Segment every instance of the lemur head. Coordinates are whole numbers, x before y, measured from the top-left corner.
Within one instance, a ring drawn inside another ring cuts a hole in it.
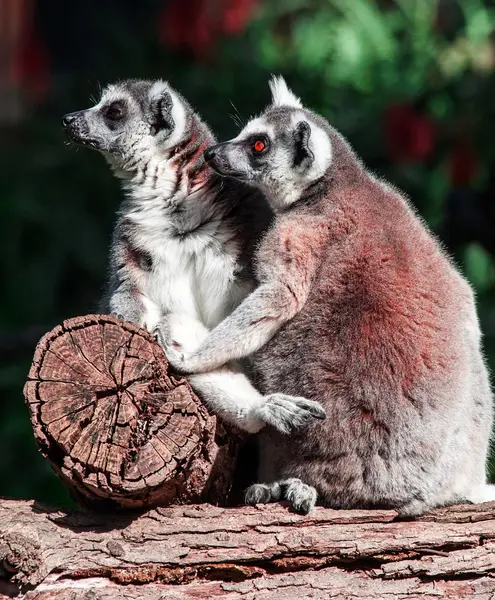
[[[293,94],[282,77],[273,77],[269,84],[272,94],[272,103],[261,116],[250,121],[235,139],[209,148],[205,153],[205,157],[210,166],[222,175],[233,177],[247,182],[260,188],[267,196],[274,208],[282,208],[291,204],[299,198],[303,190],[326,173],[331,166],[333,152],[330,127],[323,118],[304,108],[299,98]]]
[[[185,100],[164,81],[126,80],[109,86],[103,91],[101,99],[96,105],[88,109],[68,114],[63,117],[63,124],[70,139],[75,142],[98,150],[103,153],[119,175],[125,177],[127,172],[135,170],[142,163],[157,155],[167,156],[175,148],[183,142],[186,136],[190,134],[190,123],[193,112]]]

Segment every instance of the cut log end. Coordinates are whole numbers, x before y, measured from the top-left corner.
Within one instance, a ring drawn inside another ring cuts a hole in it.
[[[206,501],[216,504],[226,503],[240,440],[236,433],[225,429],[197,398],[186,379],[170,372],[163,350],[147,331],[111,316],[89,315],[68,320],[44,336],[38,345],[24,391],[36,439],[41,451],[81,504],[103,507],[141,508],[160,505]]]

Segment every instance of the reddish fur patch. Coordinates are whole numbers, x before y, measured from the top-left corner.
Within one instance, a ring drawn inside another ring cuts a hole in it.
[[[209,137],[202,134],[194,120],[189,122],[187,126],[191,131],[191,135],[187,142],[176,149],[176,156],[174,163],[179,175],[187,174],[189,187],[194,187],[203,183],[206,181],[209,168],[201,158],[204,152],[212,144],[212,139]],[[202,143],[197,143],[203,135]]]
[[[446,260],[433,241],[392,194],[384,194],[377,199],[364,191],[361,195],[361,202],[353,204],[354,214],[358,219],[359,229],[349,253],[350,262],[345,265],[348,278],[347,287],[356,304],[347,326],[355,345],[356,361],[368,355],[368,363],[374,365],[376,371],[381,371],[381,376],[391,381],[399,379],[403,389],[411,389],[419,376],[425,376],[446,369],[446,352],[451,370],[458,368],[459,357],[452,350],[453,345],[448,342],[455,315],[450,307],[454,306],[457,284]]]

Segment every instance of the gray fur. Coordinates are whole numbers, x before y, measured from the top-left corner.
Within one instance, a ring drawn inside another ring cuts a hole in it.
[[[166,353],[182,372],[205,372],[229,361],[252,353],[257,380],[263,393],[281,392],[320,401],[327,413],[327,421],[312,424],[289,439],[269,430],[260,433],[261,461],[258,486],[247,491],[247,502],[287,499],[296,510],[312,506],[316,492],[320,503],[335,508],[394,508],[404,516],[414,516],[436,506],[465,501],[495,500],[495,487],[487,484],[486,469],[492,423],[492,394],[481,348],[481,337],[472,290],[401,193],[369,174],[342,136],[320,116],[302,108],[298,99],[278,80],[273,104],[230,142],[214,146],[206,155],[211,165],[222,174],[237,177],[264,191],[278,216],[261,242],[255,257],[258,286],[233,313],[220,323],[194,352],[184,353],[168,347]],[[255,139],[267,139],[266,149],[257,154]],[[304,486],[284,483],[297,478]]]
[[[65,116],[64,123],[71,140],[101,150],[127,193],[119,211],[111,248],[109,286],[100,310],[150,329],[163,346],[167,343],[191,352],[207,337],[208,331],[224,319],[254,287],[252,256],[261,234],[268,226],[273,214],[260,194],[233,180],[223,180],[208,167],[203,158],[203,150],[214,141],[212,133],[182,97],[165,82],[129,80],[108,87],[97,106]],[[250,383],[238,365],[231,364],[204,375],[191,375],[190,382],[212,410],[227,420],[250,432],[258,432],[267,422],[285,434],[305,424],[316,415],[320,418],[323,412],[316,402],[276,393],[263,397]]]

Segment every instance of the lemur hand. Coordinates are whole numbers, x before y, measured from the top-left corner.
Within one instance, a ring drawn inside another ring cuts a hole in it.
[[[181,374],[190,374],[199,372],[199,365],[195,361],[194,352],[190,353],[184,352],[180,347],[178,348],[172,345],[163,347],[169,364]]]
[[[170,365],[181,374],[188,374],[200,372],[200,364],[195,357],[195,351],[189,352],[184,348],[185,342],[183,343],[175,338],[181,337],[173,334],[174,315],[169,318],[162,319],[158,325],[154,328],[153,333],[154,337],[164,350],[167,359]],[[181,328],[182,337],[189,332]],[[176,334],[179,332],[175,326]]]
[[[289,434],[293,431],[305,426],[315,419],[323,421],[326,417],[326,413],[323,407],[317,402],[301,397],[297,397],[279,393],[275,393],[265,397],[263,403],[254,411],[254,415],[259,419],[284,434]]]

